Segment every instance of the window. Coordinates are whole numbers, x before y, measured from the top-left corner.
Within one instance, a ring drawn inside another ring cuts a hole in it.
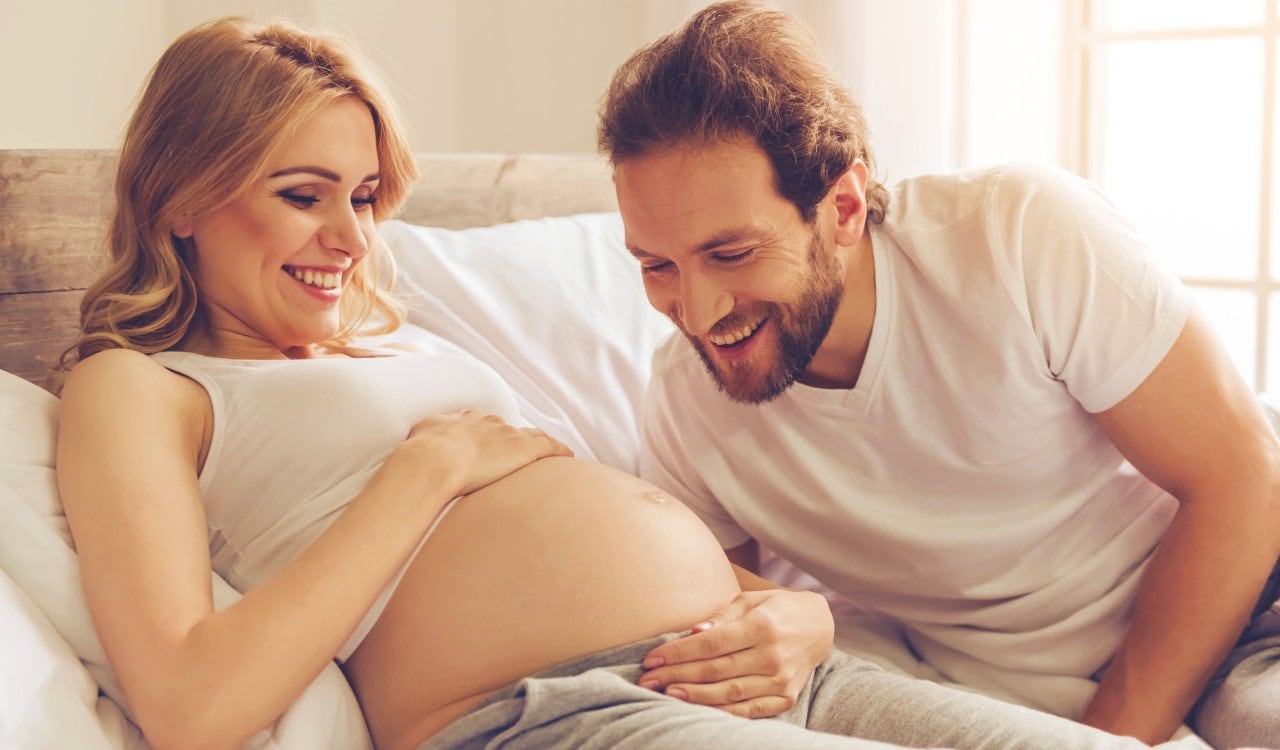
[[[1080,69],[1078,172],[1099,184],[1175,272],[1183,278],[1217,330],[1233,360],[1255,389],[1280,391],[1280,230],[1271,220],[1280,205],[1280,163],[1277,159],[1277,43],[1280,27],[1275,0],[1077,0],[1070,12],[1079,25],[1069,31],[1068,48],[1077,50]]]

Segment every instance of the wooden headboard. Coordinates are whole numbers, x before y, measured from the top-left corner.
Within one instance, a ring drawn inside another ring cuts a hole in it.
[[[111,206],[116,153],[108,150],[0,150],[0,368],[41,384],[55,358],[74,341],[78,324],[78,305],[83,290],[96,276],[103,251],[106,224]],[[508,221],[617,209],[607,166],[593,155],[424,154],[418,157],[421,175],[399,218],[417,224],[454,228],[489,225]]]

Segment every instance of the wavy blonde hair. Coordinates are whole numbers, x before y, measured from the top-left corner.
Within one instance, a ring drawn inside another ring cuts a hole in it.
[[[115,183],[116,203],[107,240],[107,268],[81,298],[81,336],[62,356],[52,378],[55,389],[73,364],[107,348],[126,348],[151,353],[175,347],[199,319],[198,291],[191,271],[193,244],[170,233],[175,222],[226,206],[264,176],[268,163],[305,121],[329,104],[351,95],[368,105],[374,120],[380,178],[373,207],[375,222],[396,214],[418,174],[402,123],[386,90],[365,60],[339,38],[300,29],[287,23],[228,18],[197,26],[174,41],[155,65],[125,133]],[[393,329],[404,320],[404,307],[389,294],[395,264],[385,244],[376,237],[369,254],[357,267],[340,305],[341,330],[326,344],[341,345],[357,332],[377,333]]]

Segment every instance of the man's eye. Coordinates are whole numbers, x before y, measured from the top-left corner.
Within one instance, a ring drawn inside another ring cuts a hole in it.
[[[752,248],[740,252],[714,255],[714,258],[719,262],[730,264],[744,261],[750,258],[754,253],[756,249]]]
[[[319,197],[298,194],[287,191],[281,191],[276,194],[286,201],[300,208],[309,208],[319,201]]]
[[[669,269],[673,265],[669,262],[658,262],[660,263],[642,264],[641,267],[642,274],[652,274],[661,272]]]

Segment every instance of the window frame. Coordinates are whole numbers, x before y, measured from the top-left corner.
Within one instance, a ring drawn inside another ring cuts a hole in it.
[[[1200,27],[1119,31],[1102,28],[1102,6],[1110,0],[1066,0],[1064,29],[1065,111],[1074,114],[1074,126],[1065,129],[1062,151],[1067,165],[1085,178],[1101,183],[1103,176],[1102,160],[1106,123],[1104,73],[1098,58],[1112,45],[1141,41],[1173,41],[1248,37],[1260,40],[1263,46],[1263,76],[1260,169],[1257,264],[1251,279],[1240,280],[1182,277],[1189,288],[1241,291],[1251,293],[1255,314],[1254,373],[1244,373],[1256,392],[1263,392],[1270,380],[1280,385],[1280,373],[1269,372],[1273,359],[1280,360],[1273,348],[1280,348],[1280,330],[1272,330],[1273,323],[1280,327],[1280,315],[1273,321],[1272,306],[1280,303],[1280,243],[1273,242],[1273,208],[1279,205],[1276,200],[1277,165],[1275,157],[1277,90],[1277,46],[1280,42],[1279,0],[1265,0],[1264,18],[1260,24],[1245,26]]]

